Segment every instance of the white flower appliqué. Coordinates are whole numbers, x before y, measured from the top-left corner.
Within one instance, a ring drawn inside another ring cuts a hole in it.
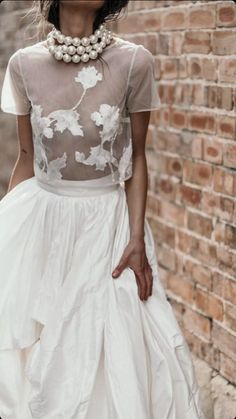
[[[75,77],[75,81],[81,83],[84,89],[86,90],[86,89],[94,87],[97,83],[98,81],[102,80],[102,74],[98,72],[96,68],[93,66],[87,66],[89,67],[84,67],[83,69],[79,71],[77,77]]]
[[[51,113],[50,113],[48,117],[54,119],[52,120],[56,122],[54,130],[62,133],[65,129],[68,129],[72,134],[73,135],[77,135],[84,136],[84,134],[82,130],[82,126],[78,123],[80,117],[79,113],[78,113],[74,110],[68,109],[70,110],[57,110]]]
[[[117,132],[119,127],[120,117],[120,111],[118,107],[116,106],[111,106],[107,104],[101,104],[99,111],[100,112],[94,112],[91,114],[91,118],[95,123],[98,126],[103,126],[103,128],[100,132],[100,136],[102,140],[102,144],[106,141],[112,141]]]
[[[96,166],[96,170],[104,170],[107,164],[113,164],[117,165],[117,162],[115,158],[111,155],[110,151],[104,149],[100,143],[100,145],[93,147],[90,148],[90,153],[89,157],[85,160],[85,153],[75,152],[75,158],[77,162],[83,163],[87,165],[94,165]]]

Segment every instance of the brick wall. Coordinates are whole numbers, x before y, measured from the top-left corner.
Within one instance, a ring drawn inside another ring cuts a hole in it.
[[[154,233],[161,277],[180,324],[194,353],[232,382],[236,380],[236,323],[236,309],[235,305],[236,291],[236,200],[236,144],[235,127],[236,91],[234,80],[236,76],[236,7],[232,1],[131,1],[128,14],[112,26],[122,37],[146,46],[156,58],[156,72],[157,86],[162,102],[160,110],[153,112],[147,140],[147,154],[149,169],[149,183],[147,215]],[[5,25],[0,32],[0,84],[9,57],[18,47],[32,43],[25,28],[27,20],[19,18],[25,13],[30,1],[6,1],[0,6]],[[5,192],[17,151],[14,116],[0,113],[0,196]]]
[[[236,6],[233,1],[131,1],[128,14],[120,20],[117,27],[120,36],[145,46],[155,55],[157,88],[161,98],[161,109],[153,112],[147,140],[147,154],[149,170],[148,216],[155,238],[161,276],[169,297],[192,351],[207,362],[231,382],[236,382],[236,227],[236,143],[235,122],[236,100]]]

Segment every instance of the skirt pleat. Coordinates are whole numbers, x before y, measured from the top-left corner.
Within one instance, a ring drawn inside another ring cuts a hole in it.
[[[190,353],[160,281],[153,234],[146,218],[145,221],[145,243],[147,256],[153,273],[153,294],[147,301],[140,301],[134,271],[127,266],[116,280],[112,276],[112,271],[118,263],[129,240],[129,217],[125,191],[122,185],[114,185],[109,189],[105,187],[83,188],[77,183],[52,185],[43,184],[34,177],[21,182],[5,195],[0,205],[0,416],[5,419],[204,419],[200,404],[198,387]]]

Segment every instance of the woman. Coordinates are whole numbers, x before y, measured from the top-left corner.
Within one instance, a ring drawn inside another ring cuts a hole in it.
[[[147,168],[145,154],[145,140],[150,117],[150,111],[159,107],[159,99],[155,86],[153,56],[146,48],[113,35],[106,27],[106,21],[116,16],[128,4],[127,0],[109,0],[87,1],[76,0],[42,1],[38,2],[40,14],[54,26],[46,39],[18,50],[10,57],[3,84],[1,102],[2,110],[16,115],[19,141],[19,155],[11,177],[8,192],[1,201],[0,210],[0,315],[0,414],[3,419],[198,419],[204,417],[199,405],[199,394],[189,351],[160,283],[153,236],[145,216],[147,185]]]

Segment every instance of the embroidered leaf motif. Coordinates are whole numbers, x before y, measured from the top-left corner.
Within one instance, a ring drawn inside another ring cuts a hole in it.
[[[57,110],[51,113],[50,113],[48,117],[53,119],[53,121],[56,121],[54,131],[59,131],[63,133],[65,129],[70,129],[69,130],[72,134],[73,135],[77,135],[84,136],[84,134],[82,130],[82,126],[78,123],[80,116],[80,115],[77,111],[69,109],[70,110]]]
[[[99,112],[94,112],[91,114],[91,118],[95,123],[98,126],[103,126],[103,128],[100,132],[100,136],[102,140],[102,144],[106,141],[112,141],[118,130],[120,121],[120,111],[118,107],[119,106],[111,106],[107,104],[101,104],[99,110]]]
[[[75,81],[82,84],[83,88],[86,89],[94,87],[97,83],[98,81],[102,80],[102,74],[98,72],[96,68],[93,66],[87,66],[89,67],[84,67],[83,69],[79,71],[77,77],[75,77]]]
[[[132,165],[132,143],[130,139],[130,142],[128,146],[123,148],[123,153],[119,161],[118,172],[119,170],[120,179],[122,179],[124,178],[126,174],[131,175]]]
[[[48,180],[61,179],[62,177],[62,175],[60,171],[61,169],[66,167],[66,164],[67,156],[65,152],[64,153],[62,156],[63,157],[56,158],[56,159],[49,162],[47,170],[47,178]]]
[[[76,152],[75,153],[75,158],[77,162],[79,162],[83,163],[87,165],[96,165],[96,170],[104,170],[104,169],[108,163],[111,163],[117,166],[117,160],[111,155],[110,151],[106,150],[101,146],[103,145],[97,145],[99,146],[91,147],[90,150],[90,154],[88,158],[86,160],[84,153]]]

